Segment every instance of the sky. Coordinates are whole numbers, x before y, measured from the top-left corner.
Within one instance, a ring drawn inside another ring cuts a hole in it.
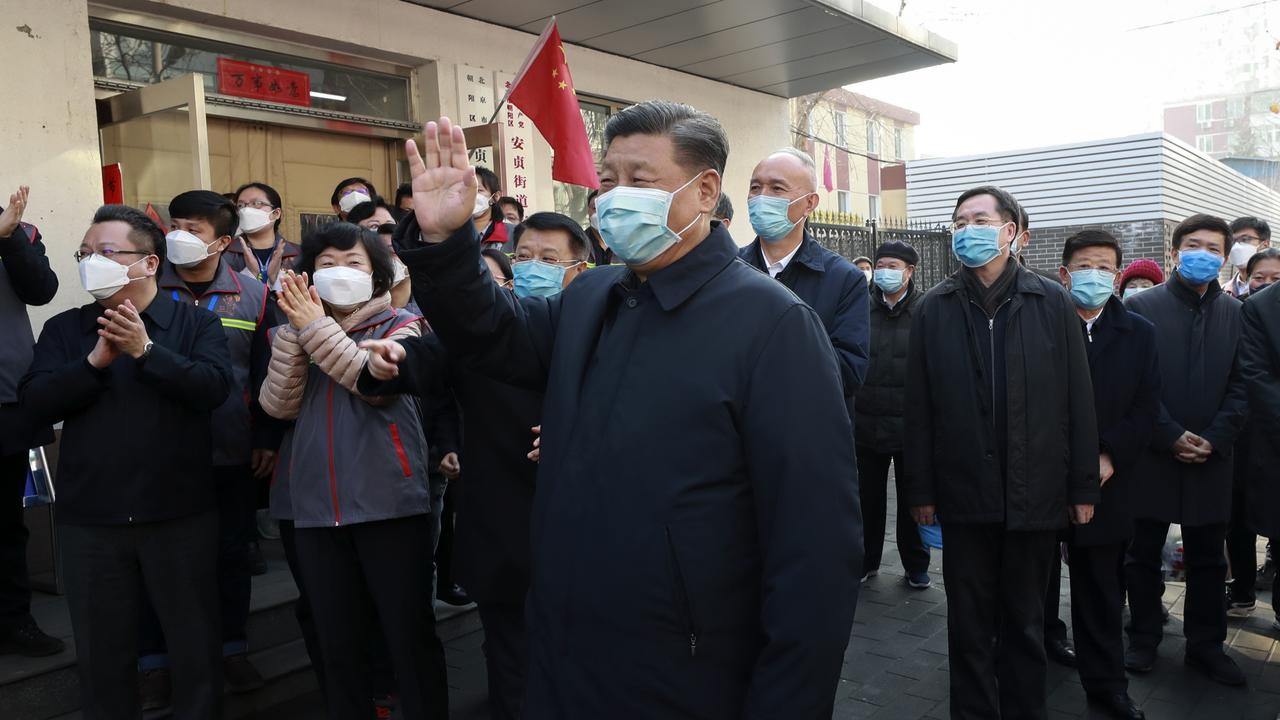
[[[1280,87],[1280,1],[1216,0],[907,0],[901,18],[952,40],[959,46],[959,62],[847,86],[851,90],[917,111],[922,123],[916,134],[917,157],[939,157],[1071,143],[1161,130],[1163,106],[1168,102],[1222,93],[1250,78],[1266,87]],[[1242,60],[1271,58],[1271,66],[1249,72],[1240,68]],[[876,5],[898,12],[897,0],[874,0]]]

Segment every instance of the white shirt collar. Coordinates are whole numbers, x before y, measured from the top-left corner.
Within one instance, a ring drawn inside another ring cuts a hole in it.
[[[763,243],[761,246],[760,251],[767,270],[771,277],[775,278],[784,270],[794,257],[803,244],[803,241],[787,255],[775,262],[770,263],[767,256],[764,254]]]
[[[1241,282],[1239,272],[1232,278],[1234,293],[1236,296],[1247,295],[1249,292],[1249,284],[1247,280]]]

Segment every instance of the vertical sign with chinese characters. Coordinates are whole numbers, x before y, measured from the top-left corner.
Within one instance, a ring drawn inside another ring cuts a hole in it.
[[[121,163],[115,163],[103,166],[102,171],[104,204],[124,204],[124,193]]]
[[[469,127],[487,124],[492,115],[495,102],[492,74],[488,71],[462,64],[456,64],[460,124],[464,127]],[[493,169],[494,154],[491,148],[476,148],[470,153],[471,163]]]
[[[507,146],[504,166],[498,173],[502,179],[504,190],[510,196],[515,198],[527,209],[530,204],[530,198],[535,197],[533,190],[534,174],[534,125],[518,108],[507,102],[498,115],[498,121],[503,127],[503,133]],[[510,89],[511,82],[515,79],[513,75],[497,71],[494,75],[495,85],[500,89],[499,96],[504,96]]]

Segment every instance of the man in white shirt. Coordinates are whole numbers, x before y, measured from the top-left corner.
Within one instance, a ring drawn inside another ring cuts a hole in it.
[[[1266,221],[1256,217],[1241,217],[1233,221],[1230,226],[1232,234],[1232,247],[1229,258],[1230,264],[1234,267],[1231,279],[1223,285],[1223,290],[1230,295],[1242,300],[1249,294],[1249,284],[1245,269],[1249,259],[1258,251],[1270,246],[1270,228]]]

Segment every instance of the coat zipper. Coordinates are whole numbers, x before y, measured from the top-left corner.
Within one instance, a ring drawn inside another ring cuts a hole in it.
[[[697,639],[697,628],[691,602],[670,529],[666,527],[666,537],[674,569],[677,588],[683,606],[687,628],[690,653],[690,657],[696,657]]]
[[[995,375],[995,354],[996,350],[994,340],[994,319],[1002,308],[1011,301],[1011,298],[1007,298],[996,307],[994,314],[988,315],[989,345],[991,356],[992,365],[991,372],[991,393],[993,429],[996,422],[997,383]],[[978,307],[986,315],[985,310],[975,302],[970,300],[971,303]]]

